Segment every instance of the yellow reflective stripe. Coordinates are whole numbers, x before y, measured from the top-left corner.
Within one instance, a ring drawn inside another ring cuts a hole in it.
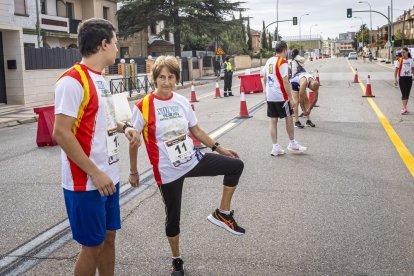
[[[148,95],[144,97],[142,107],[142,115],[145,122],[146,123],[143,130],[143,136],[146,142],[148,142],[148,126],[149,108],[149,95]]]
[[[80,75],[83,86],[84,94],[84,96],[79,109],[77,118],[73,127],[72,128],[72,132],[76,135],[78,129],[80,125],[81,120],[85,111],[87,105],[88,105],[90,98],[90,92],[89,83],[87,77],[85,73],[82,69],[80,65],[76,64],[74,67]]]

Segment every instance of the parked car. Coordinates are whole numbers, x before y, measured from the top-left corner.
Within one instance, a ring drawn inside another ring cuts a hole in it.
[[[350,52],[348,55],[348,59],[351,60],[349,59],[353,59],[357,60],[358,56],[356,52]]]

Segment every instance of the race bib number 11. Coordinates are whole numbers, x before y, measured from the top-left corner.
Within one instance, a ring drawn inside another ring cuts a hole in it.
[[[164,142],[165,147],[171,163],[173,163],[177,161],[184,160],[192,155],[193,150],[189,141],[187,138],[187,135],[184,134]]]

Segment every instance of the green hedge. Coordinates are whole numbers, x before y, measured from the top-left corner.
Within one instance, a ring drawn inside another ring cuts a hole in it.
[[[404,45],[413,45],[414,43],[414,39],[404,39]],[[394,45],[394,47],[402,47],[402,40],[395,40]]]

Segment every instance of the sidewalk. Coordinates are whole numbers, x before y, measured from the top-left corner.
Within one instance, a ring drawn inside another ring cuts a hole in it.
[[[9,127],[14,127],[22,124],[33,123],[37,121],[38,115],[36,115],[32,109],[36,107],[25,107],[21,105],[14,105],[0,104],[0,128]],[[197,79],[193,82],[191,81],[184,82],[182,86],[180,82],[180,84],[176,86],[176,90],[189,89],[194,82],[195,87],[206,84],[216,80],[216,78],[213,74],[213,76],[207,76]],[[238,76],[244,74],[246,70],[250,70],[251,74],[252,73],[260,70],[260,68],[250,68],[252,69],[247,69],[239,70],[234,72],[234,76]],[[134,101],[141,98],[146,94],[142,93],[138,93],[133,95],[129,99],[130,101]]]

